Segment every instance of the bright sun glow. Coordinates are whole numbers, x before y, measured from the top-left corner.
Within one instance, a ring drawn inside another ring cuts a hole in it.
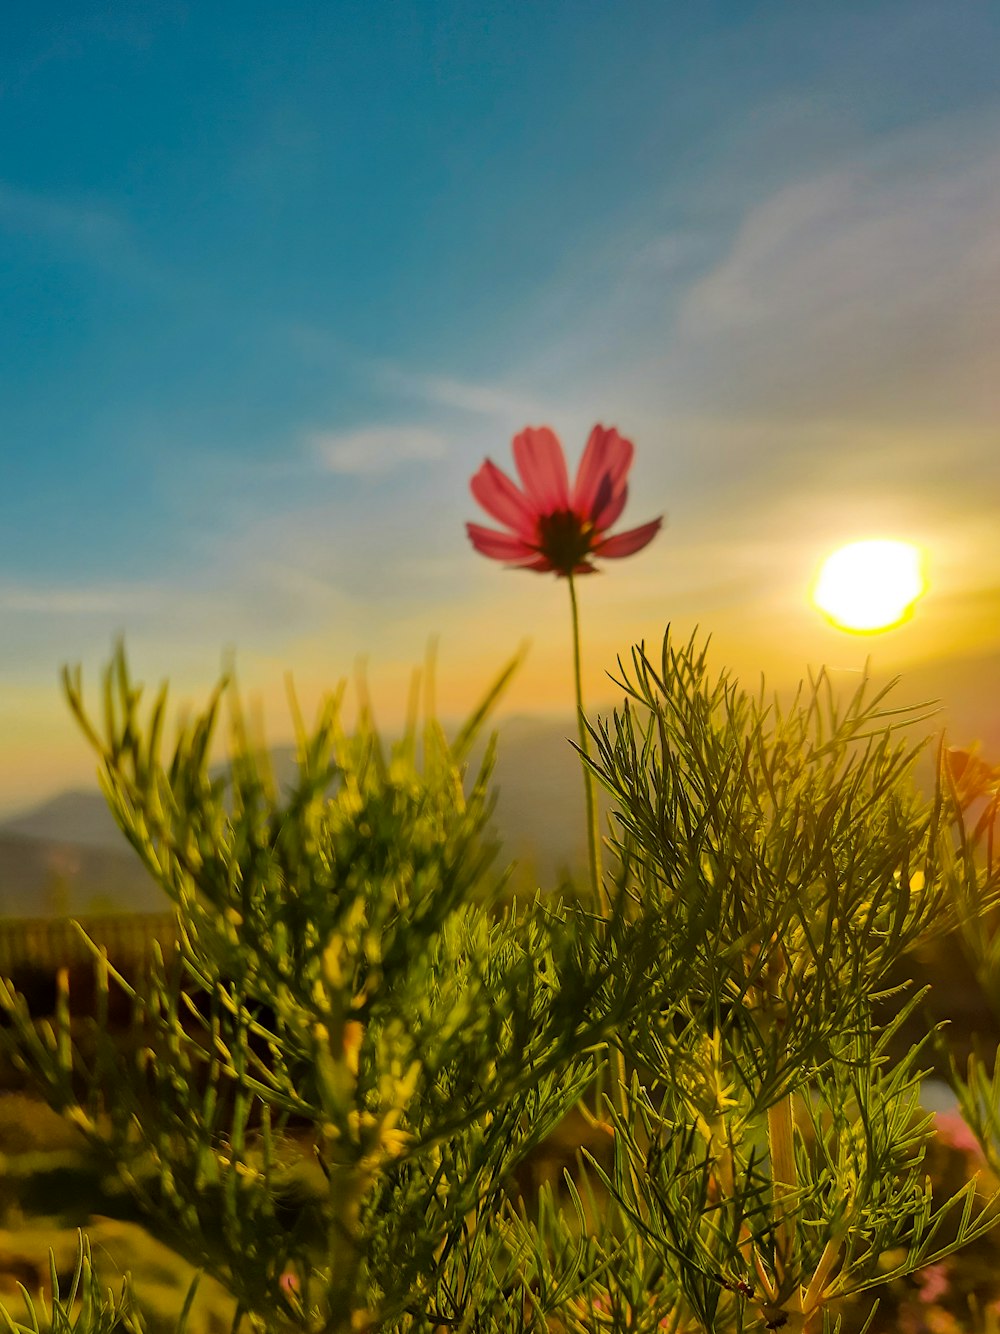
[[[906,619],[916,601],[925,590],[921,556],[917,548],[907,543],[889,540],[871,540],[853,543],[836,551],[824,562],[813,592],[813,599],[817,607],[838,627],[855,632],[869,633],[890,628]]]

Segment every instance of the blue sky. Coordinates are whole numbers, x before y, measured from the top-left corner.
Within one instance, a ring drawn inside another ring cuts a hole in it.
[[[527,422],[552,424],[574,461],[594,420],[615,424],[638,445],[629,521],[669,514],[657,544],[589,585],[589,694],[633,640],[701,622],[739,670],[799,673],[807,662],[860,656],[804,608],[804,592],[825,549],[858,535],[910,536],[928,548],[933,580],[924,615],[877,647],[887,666],[993,657],[1000,645],[998,349],[1000,345],[1000,10],[993,3],[567,3],[87,4],[24,5],[6,16],[0,70],[0,805],[15,805],[89,769],[55,684],[61,663],[81,660],[92,678],[121,632],[141,672],[202,695],[228,649],[279,721],[282,672],[293,669],[308,697],[368,654],[390,720],[430,633],[441,634],[442,705],[463,709],[523,637],[534,646],[510,706],[553,711],[569,704],[564,586],[503,570],[469,551],[461,523],[476,516],[467,480],[486,453],[507,467],[511,434]]]

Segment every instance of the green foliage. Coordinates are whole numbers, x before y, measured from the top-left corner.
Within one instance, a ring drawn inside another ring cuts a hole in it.
[[[636,1071],[626,1117],[614,1116],[618,1153],[614,1175],[600,1174],[636,1229],[667,1262],[697,1329],[743,1329],[754,1305],[766,1325],[811,1329],[829,1301],[886,1279],[878,1264],[884,1250],[906,1245],[902,1274],[975,1237],[996,1220],[995,1202],[976,1205],[974,1184],[933,1210],[921,1161],[930,1123],[918,1107],[918,1051],[893,1068],[887,1057],[888,1039],[916,998],[896,997],[900,1016],[880,1032],[872,1006],[889,971],[907,950],[954,925],[961,904],[995,901],[998,874],[962,852],[953,804],[941,790],[928,802],[918,796],[909,775],[919,748],[901,734],[922,712],[885,707],[885,691],[871,697],[864,681],[847,704],[838,701],[822,673],[787,706],[742,692],[725,674],[711,679],[704,650],[665,643],[659,672],[637,648],[631,678],[623,671],[624,708],[591,732],[596,752],[590,766],[614,799],[621,865],[635,869],[628,894],[632,921],[658,945],[655,957],[674,962],[679,942],[687,964],[683,985],[667,989],[670,1000],[640,1009],[618,1032],[618,1040]],[[957,1220],[954,1235],[939,1253],[933,1244],[945,1220]]]
[[[1000,878],[1000,768],[991,768],[973,754],[960,751],[942,751],[941,771],[957,816],[958,840],[957,855],[964,867],[973,868],[982,861],[993,876]],[[957,888],[957,907],[961,928],[961,939],[971,970],[996,1015],[1000,1018],[1000,909],[984,892],[975,874],[963,877]],[[950,1080],[966,1122],[978,1138],[986,1158],[994,1172],[1000,1173],[1000,1052],[995,1052],[991,1061],[981,1050],[973,1049],[964,1077],[953,1061],[949,1061]]]
[[[604,884],[609,908],[542,899],[502,906],[487,830],[492,744],[477,774],[467,773],[469,750],[511,666],[455,741],[413,711],[404,739],[386,752],[366,712],[351,735],[340,726],[340,694],[325,702],[311,731],[298,718],[298,775],[278,793],[260,740],[250,737],[234,691],[221,688],[163,757],[165,691],[145,710],[120,652],[107,675],[100,729],[85,710],[78,678],[66,677],[70,703],[101,757],[103,787],[121,828],[176,906],[176,952],[153,957],[147,984],[132,987],[94,944],[98,1015],[88,1029],[72,1019],[65,985],[53,1024],[36,1023],[11,985],[0,983],[4,1041],[58,1107],[114,1162],[157,1234],[234,1295],[238,1322],[263,1330],[573,1334],[836,1329],[845,1300],[938,1260],[993,1226],[997,1209],[970,1182],[944,1201],[931,1200],[924,1159],[930,1120],[919,1110],[920,1048],[894,1062],[889,1047],[920,996],[890,989],[888,976],[910,948],[994,910],[1000,872],[964,829],[961,803],[945,781],[924,801],[911,783],[919,711],[891,708],[865,684],[841,703],[821,673],[785,707],[709,673],[704,649],[667,640],[658,670],[636,649],[621,711],[592,729],[590,768],[613,797],[615,869]],[[556,1190],[519,1198],[514,1171],[574,1107],[585,1113],[596,1138]],[[208,764],[224,700],[230,703],[230,766],[218,777]],[[131,1035],[112,1040],[105,1021],[114,988],[131,997]],[[971,1101],[995,1110],[1000,1099],[978,1074]],[[591,1088],[599,1072],[611,1085],[606,1100]]]
[[[53,1252],[49,1252],[51,1305],[40,1299],[37,1307],[29,1292],[19,1284],[28,1323],[17,1322],[0,1304],[0,1319],[8,1334],[111,1334],[114,1330],[127,1334],[145,1334],[141,1316],[134,1310],[128,1280],[124,1281],[118,1298],[112,1291],[102,1291],[95,1278],[89,1240],[80,1233],[76,1265],[67,1290],[61,1291]],[[183,1334],[196,1287],[193,1283],[177,1323],[177,1334]]]
[[[147,990],[136,992],[97,949],[98,1019],[87,1044],[75,1041],[65,993],[53,1026],[37,1028],[9,985],[0,996],[12,1020],[15,1051],[42,1079],[47,1097],[110,1154],[162,1237],[226,1284],[256,1327],[322,1329],[386,1327],[433,1302],[470,1216],[491,1213],[515,1164],[577,1100],[592,1076],[601,1025],[582,1022],[587,996],[559,989],[559,966],[570,939],[559,907],[493,918],[481,903],[494,850],[484,840],[492,746],[466,794],[462,763],[507,672],[452,746],[432,719],[386,754],[367,717],[351,737],[339,726],[339,695],[326,702],[311,733],[299,724],[299,772],[289,793],[277,795],[263,753],[251,743],[232,691],[230,766],[224,778],[211,776],[208,755],[224,692],[181,730],[169,759],[160,760],[165,691],[142,719],[140,697],[120,652],[106,678],[103,734],[90,722],[76,681],[66,678],[71,705],[102,756],[102,782],[117,821],[177,907],[178,948],[172,959],[154,958]],[[128,990],[133,1002],[132,1040],[123,1050],[101,1023],[114,986]],[[576,970],[575,986],[597,987]]]

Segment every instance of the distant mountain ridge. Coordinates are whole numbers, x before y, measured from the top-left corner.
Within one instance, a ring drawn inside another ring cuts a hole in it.
[[[120,833],[117,847],[112,848],[25,836],[0,830],[0,916],[40,916],[124,909],[145,912],[162,912],[170,906],[162,889],[155,883]]]
[[[152,880],[117,825],[100,791],[75,789],[64,792],[0,823],[0,915],[25,915],[89,911],[95,904],[159,912],[167,905],[163,892]],[[574,721],[513,717],[498,725],[498,754],[493,779],[497,802],[493,824],[502,844],[495,869],[515,860],[525,863],[525,873],[544,887],[554,887],[564,867],[580,870],[585,863],[583,788],[579,760],[568,739],[576,734]],[[294,747],[282,746],[270,752],[278,789],[287,789],[296,772]],[[478,768],[486,742],[481,739],[474,751],[470,767]]]
[[[99,790],[65,791],[24,812],[0,822],[0,914],[30,914],[57,911],[85,912],[94,904],[161,911],[166,900],[120,832]],[[520,865],[519,884],[555,888],[565,867],[580,877],[586,862],[583,793],[579,759],[570,741],[578,736],[575,716],[545,719],[515,714],[497,722],[498,748],[494,779],[497,801],[494,824],[502,844],[496,869],[514,860]],[[925,726],[928,732],[945,727],[949,744],[964,746],[980,741],[984,755],[1000,761],[1000,654],[988,652],[946,663],[924,664],[905,673],[895,698],[900,704],[940,698],[947,707]],[[271,752],[278,788],[286,787],[295,777],[294,748],[284,745]],[[925,755],[919,776],[922,785],[932,779],[933,755]],[[600,792],[602,833],[606,833],[608,802]],[[471,759],[477,766],[486,741],[481,739]],[[590,715],[607,717],[611,708],[607,704]]]
[[[101,792],[97,790],[70,789],[55,795],[29,810],[0,823],[0,833],[30,839],[72,844],[78,847],[117,849],[125,845],[125,841]]]

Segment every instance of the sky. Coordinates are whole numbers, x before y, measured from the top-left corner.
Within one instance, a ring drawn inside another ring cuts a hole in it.
[[[438,711],[460,717],[524,641],[531,645],[502,711],[565,715],[573,703],[567,582],[503,567],[472,552],[463,523],[482,520],[467,483],[485,457],[510,470],[512,435],[527,424],[553,426],[574,466],[593,423],[615,426],[637,446],[624,527],[666,514],[665,528],[649,548],[580,583],[585,695],[596,709],[616,695],[607,675],[640,639],[657,648],[666,626],[711,633],[718,664],[779,686],[824,663],[850,683],[866,661],[954,699],[961,742],[996,725],[1000,679],[1000,85],[1000,5],[965,0],[870,0],[824,4],[621,0],[397,0],[93,4],[42,2],[6,12],[0,77],[0,814],[93,778],[94,762],[59,692],[61,665],[81,663],[91,700],[119,635],[138,679],[170,682],[178,705],[200,703],[228,661],[277,742],[289,736],[284,677],[290,672],[307,709],[364,659],[379,722],[398,724],[412,671],[436,638]],[[832,629],[808,604],[821,558],[850,539],[885,536],[917,542],[925,553],[930,590],[906,626],[863,640]]]

